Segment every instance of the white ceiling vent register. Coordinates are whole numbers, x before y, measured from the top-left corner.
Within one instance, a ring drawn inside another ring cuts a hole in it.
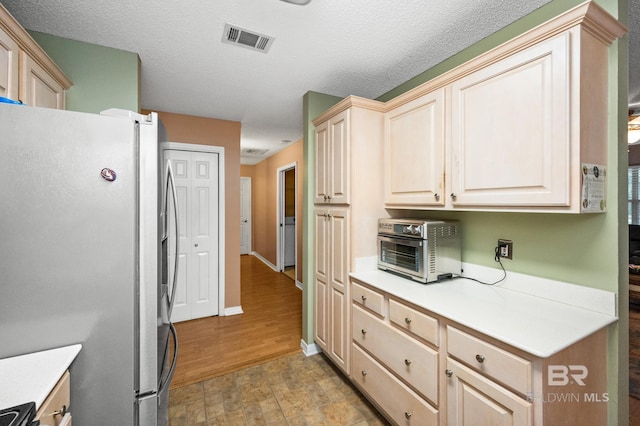
[[[258,33],[254,31],[245,29],[238,26],[227,23],[225,23],[224,33],[222,40],[223,42],[236,45],[265,53],[267,53],[273,43],[274,39],[273,37]]]
[[[250,156],[252,157],[261,156],[265,154],[270,150],[268,149],[247,148],[241,150],[241,156]]]

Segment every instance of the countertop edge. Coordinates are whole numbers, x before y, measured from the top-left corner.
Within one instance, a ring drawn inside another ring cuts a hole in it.
[[[481,333],[539,358],[549,358],[577,342],[617,321],[618,317],[530,294],[518,292],[511,288],[502,288],[495,286],[484,286],[463,278],[445,283],[429,284],[422,284],[379,270],[349,273],[350,277],[390,295],[399,298],[453,322]],[[518,324],[527,326],[528,333],[519,332],[516,328]],[[561,313],[565,315],[552,315],[548,318],[544,316],[543,312]],[[499,304],[508,300],[509,307]]]
[[[36,403],[36,409],[39,409],[50,393],[78,355],[82,348],[81,343],[58,348],[36,352],[8,358],[0,359],[0,409],[8,408],[32,401]]]

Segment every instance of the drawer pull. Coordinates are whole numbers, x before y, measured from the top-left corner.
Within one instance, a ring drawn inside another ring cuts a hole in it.
[[[446,368],[445,373],[447,377],[452,377],[453,373],[453,371],[449,369],[447,369]]]
[[[362,370],[361,372],[362,376],[366,376],[368,373],[368,371],[366,370]]]
[[[406,366],[410,366],[412,362],[411,360],[407,359],[405,359],[404,362]]]
[[[412,413],[410,412],[405,412],[405,417],[406,419],[410,419],[412,417]]]
[[[480,354],[477,354],[475,357],[477,361],[477,362],[482,363],[485,361],[485,356]]]
[[[63,405],[61,410],[57,410],[52,413],[54,417],[60,415],[58,416],[64,417],[66,414],[68,410],[66,406],[67,405]]]
[[[365,295],[362,295],[361,298],[364,304],[365,301],[366,303],[367,297]]]
[[[410,324],[412,321],[412,319],[408,317],[405,318],[405,323],[408,324]]]
[[[363,336],[366,335],[367,331],[365,329],[361,329],[361,332]]]

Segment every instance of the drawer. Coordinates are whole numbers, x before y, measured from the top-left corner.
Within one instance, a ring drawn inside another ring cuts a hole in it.
[[[384,318],[384,299],[383,295],[375,291],[360,285],[352,281],[352,286],[351,290],[352,300]]]
[[[70,375],[67,370],[38,410],[35,420],[40,420],[42,425],[55,426],[70,425],[70,416],[65,415],[70,406]]]
[[[435,405],[438,405],[438,353],[422,343],[410,337],[406,334],[388,325],[376,317],[357,306],[353,305],[353,314],[352,318],[353,330],[352,336],[354,341],[363,347],[388,368]]]
[[[420,397],[395,377],[388,372],[377,362],[354,343],[352,353],[352,378],[363,391],[371,397],[384,412],[398,425],[414,426],[429,426],[438,424],[438,411]]]
[[[524,395],[532,391],[532,367],[531,362],[518,356],[450,326],[447,327],[448,349],[449,354],[476,370]]]
[[[390,298],[389,305],[389,317],[391,322],[401,328],[431,343],[437,347],[439,344],[439,335],[438,320]]]

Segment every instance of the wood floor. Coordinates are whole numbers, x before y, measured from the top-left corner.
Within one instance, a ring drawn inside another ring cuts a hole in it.
[[[178,361],[171,389],[191,384],[300,351],[302,311],[302,291],[296,287],[294,282],[283,274],[274,271],[254,256],[245,255],[241,257],[241,305],[244,313],[239,315],[211,317],[176,323],[179,342]]]

